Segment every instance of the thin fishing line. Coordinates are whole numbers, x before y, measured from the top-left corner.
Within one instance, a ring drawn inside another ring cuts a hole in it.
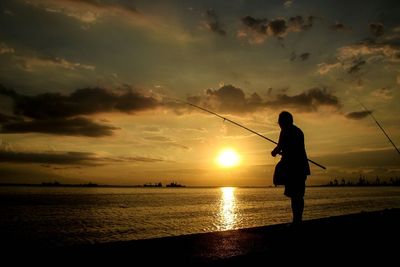
[[[363,108],[367,113],[367,114],[371,116],[371,117],[382,131],[384,134],[388,139],[390,143],[391,143],[398,153],[399,155],[400,153],[400,152],[396,145],[394,143],[391,139],[387,133],[381,125],[374,116],[373,116],[371,111],[367,109],[365,105],[362,104],[358,98],[355,98],[357,101]]]
[[[204,108],[200,106],[198,106],[192,103],[178,99],[174,99],[174,100],[179,102],[184,103],[193,107],[197,108],[206,112],[214,115],[220,118],[246,130],[251,132],[254,134],[275,144],[279,144],[277,142],[265,136],[260,134],[257,132],[238,123],[220,115],[214,112]],[[326,167],[310,159],[308,159],[308,161],[321,168],[325,170],[327,168]]]

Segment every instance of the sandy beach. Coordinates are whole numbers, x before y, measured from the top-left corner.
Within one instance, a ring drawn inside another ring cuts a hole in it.
[[[24,254],[28,253],[33,256],[29,261],[48,259],[54,256],[70,261],[78,261],[101,262],[106,261],[143,263],[147,264],[199,265],[212,266],[245,265],[252,266],[262,264],[267,264],[272,261],[287,261],[298,260],[305,263],[310,262],[318,262],[317,258],[321,258],[325,262],[350,260],[360,262],[378,261],[382,263],[397,262],[400,218],[400,209],[388,209],[383,211],[368,212],[304,221],[302,225],[294,227],[289,224],[281,224],[251,228],[217,232],[123,242],[114,242],[81,246],[67,247],[42,247],[38,244],[18,244],[16,240],[8,248],[5,255]]]

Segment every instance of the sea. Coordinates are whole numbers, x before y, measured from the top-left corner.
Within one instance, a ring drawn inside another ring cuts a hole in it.
[[[41,187],[1,186],[0,191],[0,235],[14,240],[44,243],[57,246],[77,245],[153,238],[219,231],[286,223],[291,221],[290,199],[283,195],[283,187],[249,188],[226,187],[216,188],[149,188],[97,187]],[[400,208],[400,187],[381,186],[377,187],[306,187],[304,220],[371,211],[375,211],[393,208]]]

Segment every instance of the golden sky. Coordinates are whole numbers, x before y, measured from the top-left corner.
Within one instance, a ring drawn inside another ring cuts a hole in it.
[[[334,178],[357,179],[362,174],[373,180],[378,176],[383,178],[398,177],[400,173],[400,156],[369,115],[373,115],[385,129],[395,144],[400,145],[400,67],[400,4],[395,1],[376,1],[367,4],[363,1],[340,2],[332,1],[187,1],[59,0],[7,0],[0,3],[0,182],[35,183],[56,180],[63,182],[89,182],[113,184],[141,184],[149,182],[168,183],[175,180],[188,185],[258,186],[271,185],[273,168],[279,159],[270,157],[273,144],[221,119],[175,100],[181,99],[215,111],[274,140],[280,135],[276,117],[284,109],[293,113],[295,124],[304,131],[308,157],[327,167],[326,172],[313,165],[308,184],[326,183]],[[229,167],[217,162],[221,152],[230,148],[240,160]],[[366,111],[358,101],[366,105]]]

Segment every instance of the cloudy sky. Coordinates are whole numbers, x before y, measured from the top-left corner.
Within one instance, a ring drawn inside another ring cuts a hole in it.
[[[0,7],[0,182],[39,182],[55,180],[63,182],[89,182],[115,184],[140,184],[148,182],[169,182],[173,180],[189,185],[270,185],[273,167],[279,159],[269,156],[274,145],[218,118],[175,100],[180,99],[208,108],[276,140],[279,134],[277,116],[281,110],[293,112],[295,123],[304,131],[308,157],[326,166],[326,171],[313,166],[309,184],[325,183],[334,178],[358,178],[361,173],[373,180],[377,177],[400,176],[400,156],[371,118],[371,114],[380,122],[396,145],[400,144],[400,3],[396,1],[262,1],[250,0],[210,1],[46,0],[2,0]],[[240,164],[232,168],[223,168],[216,163],[216,157],[225,148],[232,148],[241,156]]]

